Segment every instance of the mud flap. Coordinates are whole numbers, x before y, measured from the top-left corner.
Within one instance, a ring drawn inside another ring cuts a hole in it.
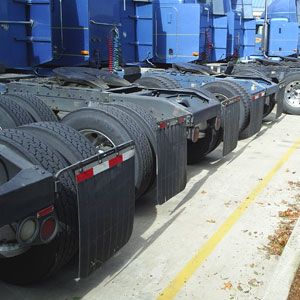
[[[175,124],[167,126],[163,128],[159,128],[156,133],[157,146],[156,153],[156,178],[153,187],[147,196],[154,198],[159,205],[164,203],[180,192],[185,188],[187,180],[187,146],[186,127],[181,124]]]
[[[277,106],[276,113],[276,119],[278,119],[283,113],[283,104],[284,100],[283,97],[276,97],[276,102]]]
[[[250,106],[250,118],[248,126],[240,133],[240,139],[245,139],[250,137],[259,132],[262,126],[263,117],[264,109],[264,97],[260,97],[260,98],[251,101]]]
[[[84,166],[74,170],[77,184],[78,213],[79,223],[79,278],[86,277],[100,266],[123,246],[127,243],[132,233],[134,216],[135,202],[134,159],[134,150],[132,144],[126,144],[99,155],[95,159]]]
[[[239,133],[239,128],[240,106],[240,97],[235,97],[221,102],[222,108],[222,116],[223,138],[223,155],[225,156],[236,148],[238,143]]]

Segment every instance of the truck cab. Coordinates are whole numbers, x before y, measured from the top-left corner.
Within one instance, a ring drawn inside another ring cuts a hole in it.
[[[297,18],[297,8],[296,1],[292,0],[287,1],[279,0],[274,0],[268,7],[267,11],[263,14],[261,19],[256,20],[255,54],[256,55],[275,57],[296,55],[299,49],[298,45],[299,33],[299,26]],[[265,21],[265,17],[267,17],[267,21]]]

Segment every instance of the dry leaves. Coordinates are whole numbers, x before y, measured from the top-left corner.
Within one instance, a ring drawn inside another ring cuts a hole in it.
[[[274,234],[268,237],[269,241],[268,245],[265,248],[268,252],[269,255],[276,255],[280,256],[282,254],[283,250],[287,243],[297,220],[300,216],[300,210],[299,206],[295,205],[290,205],[288,209],[284,211],[279,212],[279,217],[283,218],[282,219],[277,229]]]
[[[300,188],[300,181],[294,182],[296,181],[288,181],[289,186],[293,188]]]
[[[216,221],[212,219],[208,220],[206,220],[206,222],[211,223],[216,223]]]
[[[300,267],[297,272],[292,285],[290,291],[289,296],[287,300],[299,300],[300,298]]]
[[[231,290],[233,286],[231,282],[229,281],[225,283],[224,284],[224,285],[222,289],[225,290]]]

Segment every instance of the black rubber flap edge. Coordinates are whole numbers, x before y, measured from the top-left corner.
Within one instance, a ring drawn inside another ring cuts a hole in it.
[[[254,100],[251,101],[250,106],[250,117],[249,124],[240,134],[240,139],[243,139],[248,138],[255,134],[259,132],[262,126],[264,108],[264,104],[265,100],[263,96],[258,99]]]
[[[222,101],[222,109],[223,143],[223,155],[225,156],[236,148],[238,143],[239,133],[239,128],[240,106],[240,97],[235,97],[230,99]]]
[[[79,278],[85,278],[98,268],[128,242],[133,230],[134,214],[135,208],[134,153],[133,144],[130,143],[101,154],[92,162],[75,170],[75,176],[77,184],[78,217],[79,219]]]
[[[156,195],[157,204],[162,204],[164,203],[180,192],[185,188],[187,180],[187,148],[186,127],[182,124],[176,124],[157,130],[157,162]]]
[[[280,117],[283,113],[284,108],[283,105],[284,100],[283,97],[276,97],[276,102],[277,106],[276,113],[276,119]]]

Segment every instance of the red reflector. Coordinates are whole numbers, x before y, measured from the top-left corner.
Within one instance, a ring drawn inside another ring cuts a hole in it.
[[[94,172],[92,167],[91,169],[89,169],[77,175],[76,178],[77,183],[80,183],[94,176]]]
[[[43,242],[47,242],[51,240],[54,236],[54,234],[56,231],[56,220],[53,218],[48,218],[42,225],[40,231],[40,237]]]
[[[117,156],[114,158],[110,160],[109,161],[109,168],[111,168],[123,162],[123,157],[124,156],[121,155]]]
[[[50,206],[46,208],[43,209],[37,213],[37,218],[45,217],[46,216],[50,214],[54,211],[54,206],[52,206],[54,205]]]
[[[165,122],[161,122],[159,125],[160,128],[163,129],[167,128],[167,123]]]

